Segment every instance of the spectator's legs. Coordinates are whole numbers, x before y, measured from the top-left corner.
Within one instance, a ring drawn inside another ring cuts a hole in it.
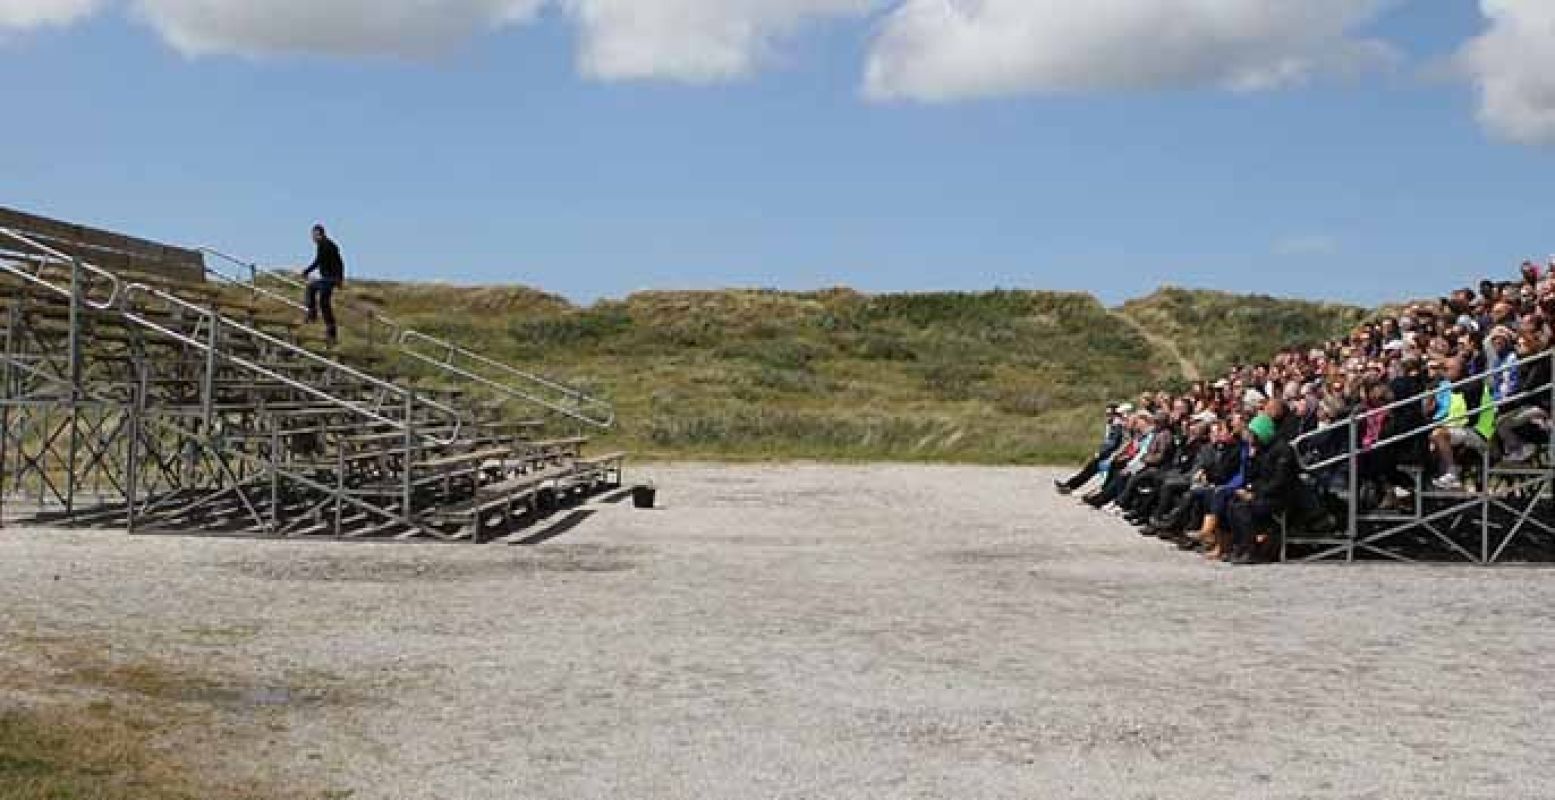
[[[1174,475],[1161,483],[1158,494],[1149,505],[1148,512],[1150,521],[1155,528],[1169,528],[1173,527],[1167,518],[1178,505],[1180,500],[1191,486],[1190,480],[1187,476]]]
[[[1141,496],[1144,489],[1155,484],[1159,471],[1154,469],[1146,469],[1129,479],[1119,499],[1119,505],[1127,511],[1133,511]]]
[[[1251,501],[1235,500],[1229,503],[1226,511],[1230,532],[1231,558],[1239,563],[1251,563],[1258,528],[1272,521],[1272,508],[1266,503],[1255,499]]]
[[[1496,436],[1501,440],[1504,456],[1508,461],[1517,462],[1526,461],[1534,455],[1534,446],[1526,441],[1523,434],[1525,429],[1534,428],[1549,430],[1549,414],[1541,408],[1533,407],[1524,407],[1512,411],[1497,421]]]
[[[1128,481],[1132,476],[1125,476],[1121,471],[1115,467],[1109,473],[1106,481],[1100,491],[1086,499],[1087,503],[1096,508],[1101,508],[1116,500],[1126,487]]]
[[[1066,480],[1062,480],[1057,483],[1057,487],[1061,493],[1072,493],[1090,481],[1099,473],[1102,460],[1099,456],[1088,461],[1080,471]]]
[[[1452,444],[1452,438],[1450,430],[1445,427],[1439,427],[1431,432],[1431,445],[1437,460],[1437,464],[1440,476],[1450,476],[1454,479],[1458,478]]]

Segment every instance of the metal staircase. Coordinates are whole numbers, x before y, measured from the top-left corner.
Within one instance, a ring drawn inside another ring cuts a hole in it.
[[[1438,390],[1434,387],[1418,395],[1365,411],[1302,436],[1294,442],[1300,460],[1319,497],[1341,510],[1335,516],[1343,521],[1343,531],[1302,531],[1299,524],[1287,524],[1281,551],[1283,561],[1309,561],[1377,559],[1400,561],[1461,561],[1481,565],[1520,561],[1555,560],[1555,436],[1551,436],[1538,456],[1525,464],[1502,463],[1493,456],[1493,442],[1472,458],[1463,490],[1443,491],[1433,487],[1422,465],[1408,465],[1403,470],[1415,483],[1402,507],[1382,508],[1363,502],[1362,463],[1369,451],[1362,446],[1361,432],[1368,419],[1423,402]],[[1547,386],[1469,408],[1470,416],[1492,409],[1498,413],[1507,406],[1538,396],[1548,396],[1555,409],[1555,385]],[[1434,422],[1378,440],[1369,452],[1417,443],[1439,425]],[[1482,383],[1518,367],[1512,364],[1452,383],[1453,390]],[[1524,363],[1555,360],[1555,350],[1528,358]]]
[[[370,351],[346,357],[323,353],[289,307],[257,295],[258,288],[189,281],[187,271],[160,270],[155,257],[133,254],[119,270],[109,270],[80,255],[103,241],[128,251],[139,248],[138,240],[93,238],[94,232],[74,227],[33,231],[0,227],[0,292],[5,323],[0,368],[0,519],[190,533],[489,541],[510,535],[568,499],[621,483],[624,453],[584,457],[584,437],[542,438],[543,422],[501,420],[460,386],[436,381],[419,385],[377,377],[384,356]],[[580,423],[600,415],[577,409],[599,401],[577,392],[563,417]]]
[[[608,430],[615,424],[616,414],[612,404],[581,389],[497,361],[448,340],[408,328],[371,307],[337,296],[336,306],[360,324],[364,340],[372,344],[383,342],[400,354],[426,366],[441,377],[454,383],[479,388],[498,398],[534,407],[593,429]],[[210,247],[195,248],[206,256],[206,278],[250,294],[257,301],[273,303],[300,312],[306,310],[300,300],[306,285],[281,270],[269,269]],[[211,266],[212,259],[229,265],[226,270]]]

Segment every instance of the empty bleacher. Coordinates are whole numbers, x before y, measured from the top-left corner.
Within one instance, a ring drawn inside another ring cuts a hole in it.
[[[614,424],[611,405],[584,392],[370,315],[361,321],[388,330],[339,351],[326,350],[317,330],[304,326],[284,277],[253,268],[244,282],[206,264],[212,253],[163,245],[0,208],[0,313],[4,351],[0,355],[0,503],[4,520],[184,533],[485,541],[503,537],[574,498],[621,483],[625,453],[588,456],[586,432]]]

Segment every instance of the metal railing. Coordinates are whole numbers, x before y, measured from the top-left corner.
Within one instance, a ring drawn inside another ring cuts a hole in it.
[[[1301,467],[1310,472],[1334,466],[1368,450],[1380,450],[1394,444],[1406,441],[1440,427],[1443,423],[1433,420],[1406,432],[1398,433],[1374,443],[1367,449],[1359,449],[1360,440],[1358,434],[1361,426],[1372,418],[1416,404],[1421,404],[1437,395],[1444,388],[1456,390],[1476,384],[1482,385],[1490,379],[1541,361],[1549,362],[1555,370],[1555,351],[1546,351],[1451,383],[1446,387],[1437,384],[1414,396],[1373,409],[1365,409],[1352,414],[1344,420],[1320,427],[1292,441]],[[1300,445],[1334,433],[1340,429],[1348,430],[1350,447],[1348,451],[1310,465]],[[1555,404],[1555,379],[1550,385],[1534,391],[1520,392],[1511,396],[1487,403],[1483,402],[1465,412],[1470,417],[1492,409],[1499,410],[1508,405],[1530,399],[1541,394],[1548,395]],[[1552,437],[1551,452],[1555,456],[1555,437]]]
[[[213,353],[220,359],[325,402],[340,406],[402,431],[412,420],[397,420],[382,413],[384,407],[409,408],[411,413],[419,406],[447,418],[438,428],[451,431],[446,437],[426,436],[429,440],[439,444],[452,444],[458,440],[463,421],[461,412],[436,400],[418,398],[409,406],[411,391],[330,359],[278,337],[222,316],[209,309],[190,302],[162,290],[137,283],[124,287],[122,311],[127,318],[149,329],[203,351]],[[370,405],[335,396],[312,385],[223,350],[220,345],[224,333],[237,333],[253,341],[262,343],[297,360],[317,364],[333,374],[345,377],[376,390],[376,398]],[[199,320],[195,330],[203,328],[208,338],[203,339],[163,325],[136,310],[135,299],[143,294]]]
[[[1555,370],[1555,350],[1548,350],[1458,381],[1432,386],[1418,394],[1375,408],[1363,409],[1292,440],[1298,463],[1308,474],[1345,465],[1347,520],[1343,539],[1312,540],[1330,547],[1312,558],[1316,559],[1343,553],[1352,562],[1360,548],[1395,558],[1400,557],[1378,549],[1384,539],[1413,528],[1422,528],[1449,549],[1479,564],[1496,563],[1526,525],[1553,530],[1530,516],[1539,496],[1555,488],[1555,434],[1547,442],[1548,465],[1514,477],[1505,494],[1532,493],[1525,509],[1515,509],[1492,491],[1491,442],[1487,440],[1479,453],[1481,475],[1477,496],[1466,496],[1428,513],[1420,497],[1415,497],[1415,513],[1409,517],[1392,519],[1385,529],[1362,536],[1361,489],[1361,461],[1368,455],[1425,436],[1449,423],[1445,419],[1432,419],[1407,431],[1393,433],[1366,446],[1362,439],[1361,428],[1373,419],[1425,401],[1445,390],[1458,391],[1544,361]],[[1547,397],[1555,411],[1555,378],[1549,384],[1496,399],[1491,392],[1483,392],[1474,405],[1461,413],[1471,420],[1486,412]],[[1479,554],[1469,552],[1437,528],[1438,522],[1479,508]],[[1340,434],[1345,437],[1343,451],[1312,463],[1302,445]],[[1497,547],[1491,547],[1492,509],[1515,514],[1517,521]]]
[[[612,428],[617,418],[613,404],[580,389],[500,362],[445,339],[410,329],[369,306],[338,299],[337,305],[367,319],[369,341],[374,341],[375,325],[388,331],[386,340],[401,353],[461,382],[475,384],[506,398],[540,407],[558,415],[601,429]],[[201,246],[194,249],[206,255],[244,270],[249,278],[245,281],[212,267],[207,259],[207,275],[219,281],[251,292],[256,296],[303,310],[305,306],[295,299],[306,290],[306,284],[281,271],[270,269],[210,247]],[[262,278],[290,288],[294,294],[288,296],[259,285]]]
[[[88,297],[82,297],[83,304],[100,311],[111,310],[120,298],[121,282],[117,275],[8,228],[0,228],[0,239],[22,245],[32,251],[10,251],[20,260],[38,264],[40,269],[50,263],[77,269],[93,277],[107,282],[113,288],[105,300],[95,301]],[[60,286],[37,273],[9,267],[8,271],[39,287],[58,293],[67,298],[73,296],[73,288]]]
[[[54,249],[20,232],[0,227],[0,237],[37,252],[16,254],[14,259],[0,258],[0,270],[101,312],[119,314],[140,327],[162,334],[208,354],[207,387],[212,378],[216,359],[224,361],[353,414],[400,431],[412,431],[416,428],[412,412],[417,405],[448,418],[448,422],[438,428],[452,430],[447,437],[416,435],[439,446],[457,443],[464,418],[459,411],[439,402],[414,397],[414,393],[252,327],[224,318],[212,310],[141,283],[124,284],[116,274]],[[221,331],[241,335],[376,389],[380,393],[372,406],[332,394],[312,385],[221,349]],[[202,339],[163,325],[135,309],[133,299],[143,294],[198,318],[208,338]],[[16,265],[18,261],[40,264],[55,263],[72,267],[70,285],[64,285]],[[107,300],[90,300],[81,293],[78,279],[83,275],[107,282],[112,289]],[[391,396],[408,410],[401,421],[380,412]],[[78,326],[72,325],[73,338]]]

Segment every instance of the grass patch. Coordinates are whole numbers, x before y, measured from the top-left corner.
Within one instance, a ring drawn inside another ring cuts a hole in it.
[[[1136,396],[1140,390],[1181,384],[1181,362],[1162,342],[1170,342],[1206,372],[1235,360],[1268,357],[1279,345],[1333,336],[1365,313],[1345,306],[1170,289],[1112,311],[1087,294],[1030,291],[868,295],[845,289],[811,292],[748,290],[645,292],[580,308],[533,289],[377,283],[354,284],[347,294],[368,297],[381,311],[422,330],[449,335],[502,362],[600,392],[618,405],[620,428],[599,439],[598,446],[670,458],[786,458],[1043,463],[1069,461],[1095,447],[1097,412],[1107,401]],[[390,356],[386,368],[400,377],[428,376],[428,367]],[[506,415],[533,418],[535,410],[510,403]],[[1153,340],[1119,316],[1123,312],[1160,338]]]
[[[254,689],[195,670],[155,660],[108,660],[101,651],[75,641],[42,638],[21,632],[6,632],[6,640],[14,646],[0,668],[0,787],[0,800],[301,800],[324,797],[348,797],[350,793],[296,790],[245,777],[231,777],[211,772],[201,759],[213,759],[223,752],[258,752],[247,739],[222,742],[220,748],[204,743],[206,734],[190,737],[194,731],[241,730],[228,724],[235,714],[251,723],[258,712],[299,703],[317,703],[322,695],[306,697],[303,689]],[[212,631],[217,639],[241,632]],[[190,748],[190,739],[202,744]]]
[[[213,789],[196,781],[188,771],[151,743],[154,726],[142,718],[121,716],[114,706],[98,703],[89,708],[65,708],[0,710],[0,798],[7,800],[201,800],[205,798],[259,798],[257,794],[235,793],[213,794]]]

